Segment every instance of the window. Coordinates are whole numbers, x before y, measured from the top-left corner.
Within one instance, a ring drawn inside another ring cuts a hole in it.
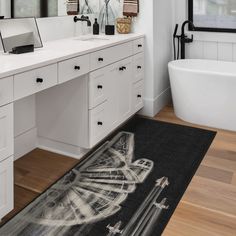
[[[236,32],[236,0],[189,0],[189,20],[193,21],[197,31],[202,31],[223,32]]]

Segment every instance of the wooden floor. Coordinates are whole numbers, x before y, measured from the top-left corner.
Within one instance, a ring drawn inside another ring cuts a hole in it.
[[[181,202],[175,212],[163,234],[165,236],[236,236],[236,133],[219,130],[215,130],[219,132],[201,165],[196,175],[193,179]],[[15,214],[46,189],[66,172],[79,162],[74,159],[37,149],[15,162],[15,209],[3,221],[7,220]],[[192,126],[195,126],[184,122],[175,117],[172,107],[166,107],[153,119],[174,123]]]
[[[212,144],[197,173],[193,179],[179,205],[166,228],[163,235],[166,236],[236,236],[236,132],[229,132],[221,130],[211,129],[218,132],[216,137]],[[174,114],[172,107],[165,107],[154,119],[167,122],[198,127],[200,126],[189,124],[178,119]]]

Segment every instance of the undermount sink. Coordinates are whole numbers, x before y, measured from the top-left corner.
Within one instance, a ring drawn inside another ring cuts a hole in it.
[[[110,39],[105,37],[100,36],[96,36],[90,35],[92,36],[82,36],[78,38],[74,39],[76,40],[83,41],[90,41],[92,42],[97,41],[106,41]]]

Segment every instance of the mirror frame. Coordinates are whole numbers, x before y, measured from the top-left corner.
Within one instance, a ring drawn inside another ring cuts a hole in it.
[[[48,7],[47,0],[40,0],[40,17],[48,17],[47,15]],[[14,9],[15,4],[14,0],[11,0],[11,18],[15,18],[15,14]]]

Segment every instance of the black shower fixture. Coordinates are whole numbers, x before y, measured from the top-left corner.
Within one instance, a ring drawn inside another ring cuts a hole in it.
[[[188,23],[190,25],[190,29],[194,30],[195,27],[193,23],[192,22],[187,20],[188,21],[184,21],[181,28],[181,35],[177,35],[178,28],[178,24],[176,24],[173,36],[174,52],[174,59],[176,60],[181,59],[185,59],[185,44],[188,43],[192,43],[193,41],[193,34],[190,39],[185,33],[185,27]],[[176,50],[176,38],[177,40],[177,45],[178,43],[177,49],[177,53]],[[180,55],[180,59],[179,57]]]

